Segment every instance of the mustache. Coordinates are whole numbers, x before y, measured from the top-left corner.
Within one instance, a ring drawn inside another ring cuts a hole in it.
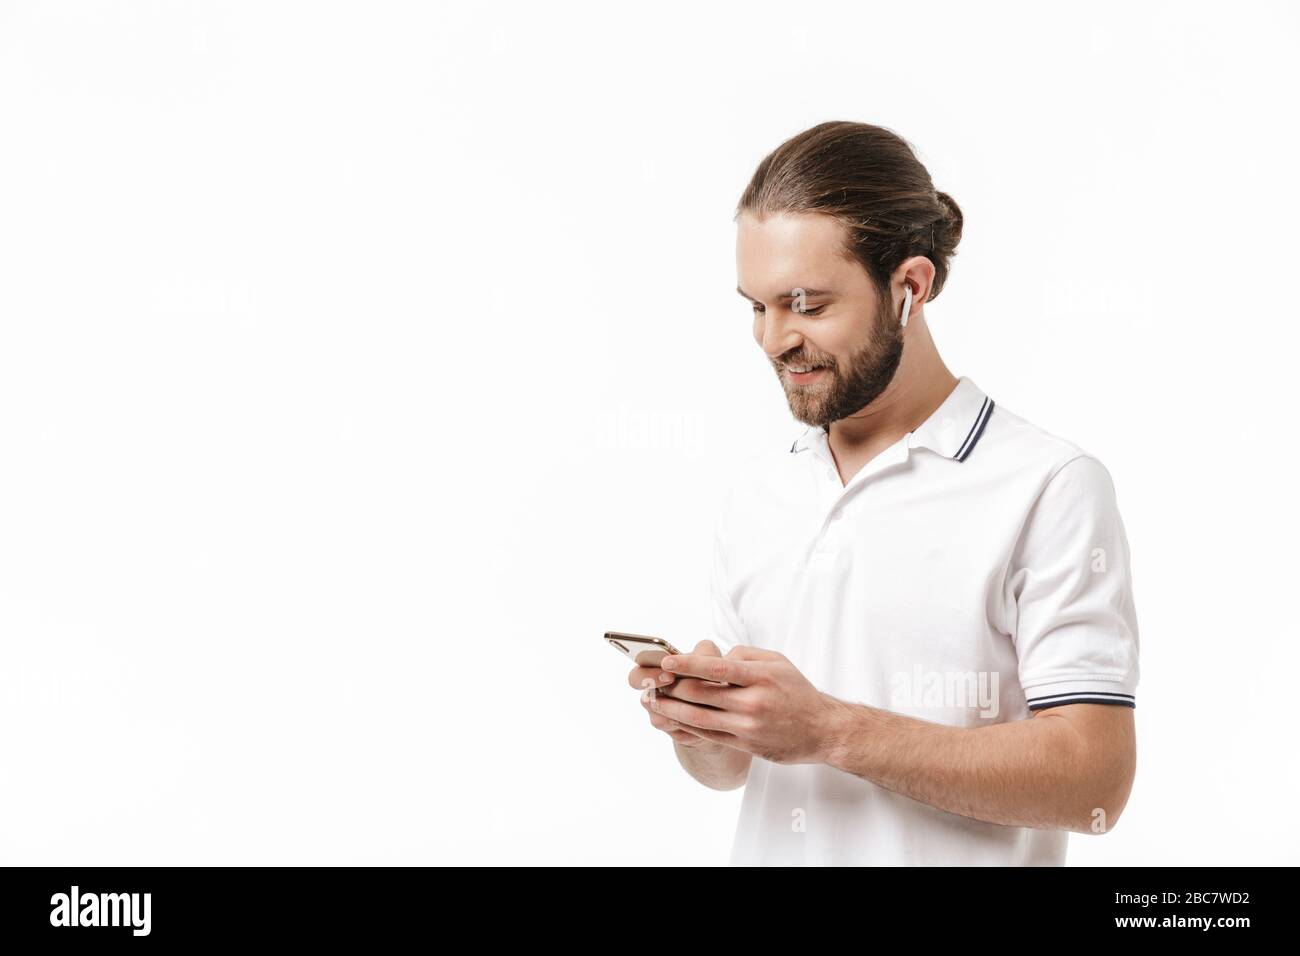
[[[834,367],[834,359],[829,356],[814,358],[801,351],[789,353],[773,360],[773,364],[779,367],[786,367],[792,365],[811,368]]]

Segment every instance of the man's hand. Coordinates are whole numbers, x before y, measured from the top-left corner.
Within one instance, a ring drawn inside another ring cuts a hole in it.
[[[661,664],[661,671],[679,676],[670,697],[653,697],[648,704],[652,711],[704,739],[742,750],[776,763],[822,763],[831,749],[833,730],[847,705],[817,690],[782,653],[740,644],[723,657],[698,653],[665,657]]]
[[[634,687],[643,689],[640,701],[649,714],[652,726],[670,735],[675,742],[687,747],[715,750],[721,746],[653,709],[652,705],[659,695],[674,693],[673,689],[679,685],[703,684],[704,682],[690,678],[677,679],[675,675],[656,667],[637,666],[629,673],[629,683]],[[720,650],[712,641],[704,640],[697,644],[691,656],[696,658],[711,657],[721,660]]]

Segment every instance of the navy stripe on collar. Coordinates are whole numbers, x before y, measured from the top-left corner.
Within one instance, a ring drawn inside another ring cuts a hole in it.
[[[986,424],[995,404],[992,399],[986,396],[980,411],[966,438],[953,457],[960,462],[964,462],[976,445],[983,433]]]

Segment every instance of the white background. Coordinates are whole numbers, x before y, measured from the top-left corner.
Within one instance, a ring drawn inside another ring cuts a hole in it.
[[[668,737],[650,727],[620,659],[598,639],[607,627],[658,634],[688,645],[705,636],[710,521],[729,468],[798,432],[736,291],[733,208],[756,163],[786,137],[828,118],[875,122],[903,135],[966,214],[966,230],[947,288],[926,311],[946,361],[1011,410],[1099,455],[1113,473],[1130,538],[1142,640],[1138,776],[1129,806],[1113,834],[1071,837],[1070,864],[1300,863],[1293,681],[1297,678],[1295,345],[1297,8],[1292,4],[814,4],[720,4],[110,3],[0,3],[0,862],[14,864],[725,862],[742,791],[707,791],[677,767]]]

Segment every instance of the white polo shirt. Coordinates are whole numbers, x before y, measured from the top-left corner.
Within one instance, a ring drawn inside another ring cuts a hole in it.
[[[1080,701],[1134,707],[1138,675],[1138,632],[1130,579],[1128,544],[1109,473],[1096,458],[996,404],[964,376],[947,399],[923,424],[881,453],[842,486],[822,428],[807,428],[792,446],[759,458],[726,495],[716,528],[712,582],[712,636],[724,653],[739,643],[781,651],[821,690],[837,698],[951,726],[974,727],[1029,718],[1032,710]],[[1062,865],[1069,831],[1008,827],[948,813],[824,764],[782,765],[753,758],[730,861],[736,865]]]

